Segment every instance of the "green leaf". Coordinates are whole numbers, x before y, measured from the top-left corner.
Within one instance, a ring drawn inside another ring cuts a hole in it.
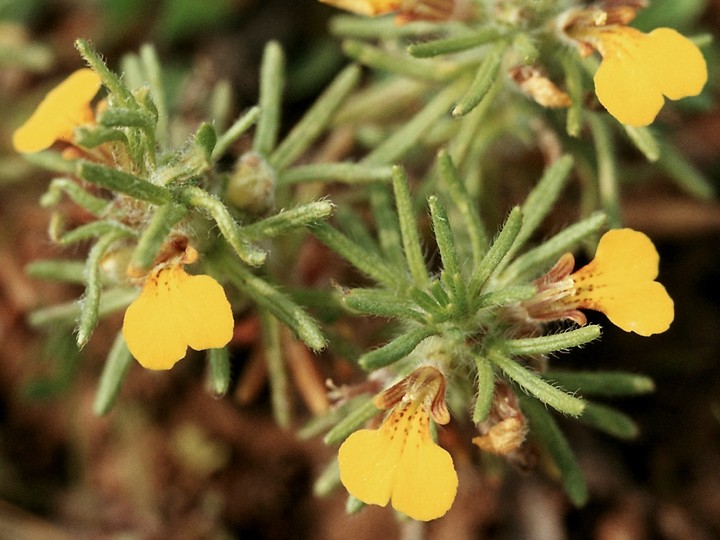
[[[276,144],[281,115],[282,96],[285,86],[285,60],[283,51],[279,43],[275,41],[269,41],[265,46],[261,67],[260,77],[259,106],[260,113],[257,127],[253,142],[253,150],[265,157],[269,156]]]
[[[513,248],[523,225],[523,214],[519,208],[515,207],[511,211],[502,229],[480,263],[475,268],[468,287],[469,291],[469,295],[471,299],[481,292],[485,284],[498,269],[501,263]]]
[[[129,369],[132,364],[133,358],[124,339],[122,332],[119,331],[108,354],[102,373],[100,377],[98,389],[93,404],[93,411],[96,416],[105,416],[112,408],[118,396],[125,378]]]
[[[409,187],[407,177],[400,167],[395,167],[393,171],[392,180],[404,253],[407,264],[416,286],[424,289],[428,284],[430,279],[423,256],[421,243],[417,228],[417,224]]]
[[[271,166],[277,171],[281,171],[290,165],[305,152],[327,126],[334,113],[359,82],[360,70],[357,65],[350,65],[343,70],[333,81],[278,146],[268,159]]]
[[[639,429],[636,423],[627,415],[610,407],[592,402],[587,402],[585,411],[579,419],[581,422],[615,437],[628,440],[636,437],[639,433]]]
[[[562,413],[577,417],[583,413],[585,406],[585,401],[570,394],[548,383],[539,375],[524,367],[518,362],[507,357],[503,354],[496,350],[490,350],[487,354],[488,359],[500,369],[510,379],[531,395]]]
[[[466,50],[472,48],[494,41],[500,37],[499,31],[493,27],[484,27],[476,30],[471,34],[433,40],[422,43],[414,43],[408,46],[408,53],[417,58],[427,58]]]
[[[403,358],[409,354],[425,339],[438,333],[437,329],[426,326],[420,326],[401,334],[385,345],[366,353],[359,358],[358,362],[360,366],[369,371],[383,367],[395,362]]]
[[[368,396],[363,402],[358,401],[355,407],[341,420],[326,434],[323,440],[325,444],[330,445],[336,444],[344,440],[352,433],[362,426],[380,411],[374,403],[372,397]]]
[[[520,395],[521,408],[529,421],[532,435],[545,449],[559,470],[564,487],[572,503],[577,506],[582,506],[587,502],[588,496],[587,487],[578,463],[565,437],[554,419],[541,403],[534,399]]]
[[[506,354],[514,356],[529,356],[543,354],[548,354],[571,348],[580,346],[593,340],[598,338],[601,333],[601,327],[597,325],[590,325],[556,334],[528,338],[514,339],[503,341],[501,345]]]
[[[356,288],[342,293],[342,302],[351,309],[367,315],[378,317],[385,317],[403,320],[411,319],[420,322],[424,322],[425,316],[416,306],[416,304],[403,298],[399,297],[391,291],[376,289],[358,289]]]
[[[612,371],[600,371],[596,372],[578,371],[549,370],[544,375],[545,379],[550,380],[572,392],[581,392],[585,395],[593,395],[610,397],[639,395],[653,392],[655,388],[654,382],[647,376],[624,372]]]
[[[505,53],[509,45],[508,41],[502,40],[495,43],[483,60],[482,64],[478,70],[475,77],[466,93],[455,106],[452,110],[453,117],[464,116],[473,110],[486,96],[493,84],[498,74],[501,63]]]
[[[479,355],[475,355],[474,359],[477,372],[477,381],[478,389],[475,404],[473,409],[472,420],[475,424],[485,421],[489,413],[492,403],[495,385],[495,378],[493,368],[491,362]]]
[[[143,232],[133,253],[129,267],[144,274],[152,265],[171,231],[176,224],[186,216],[187,212],[187,207],[170,203],[158,207],[149,223],[147,227]]]
[[[228,349],[224,347],[209,349],[207,354],[209,367],[207,383],[210,391],[214,397],[219,398],[225,396],[229,388],[231,380],[231,368]]]
[[[139,200],[159,205],[170,202],[172,198],[171,194],[167,189],[153,184],[145,180],[122,171],[83,160],[78,160],[76,167],[76,174],[87,181],[116,192],[122,193]]]

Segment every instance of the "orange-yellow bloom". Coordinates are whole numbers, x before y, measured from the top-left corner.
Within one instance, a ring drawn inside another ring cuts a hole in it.
[[[603,58],[594,78],[596,94],[609,113],[623,124],[634,126],[644,126],[652,123],[664,103],[664,97],[674,100],[699,94],[707,80],[707,66],[702,54],[696,45],[673,29],[667,28],[658,28],[647,34],[626,25],[635,18],[638,6],[630,2],[583,9],[571,9],[559,19],[562,30],[579,48],[581,55],[586,56],[597,50]]]
[[[101,87],[101,79],[92,69],[84,68],[76,71],[46,95],[29,119],[14,132],[12,142],[16,151],[23,153],[30,153],[39,151],[49,148],[56,140],[71,141],[75,127],[92,121],[94,116],[89,104]]]
[[[208,275],[189,275],[180,263],[156,268],[146,279],[142,293],[126,310],[123,325],[123,334],[131,353],[145,368],[159,370],[168,369],[185,356],[188,346],[197,350],[223,347],[230,341],[233,331],[233,318],[231,308],[221,285]]]
[[[455,0],[320,0],[321,2],[365,16],[377,16],[393,12],[397,12],[395,19],[396,24],[403,24],[415,20],[446,20],[453,15],[455,8]]]
[[[647,34],[630,27],[617,26],[597,31],[598,49],[603,58],[594,78],[596,94],[605,108],[621,123],[632,126],[644,126],[652,123],[664,103],[664,97],[674,100],[699,94],[707,81],[707,68],[705,60],[698,47],[675,30],[668,28],[658,28]]]
[[[674,318],[674,304],[663,285],[655,281],[658,274],[659,256],[651,240],[643,233],[626,228],[609,231],[603,235],[598,245],[595,257],[590,263],[573,273],[574,260],[571,254],[565,254],[550,272],[536,281],[539,291],[536,297],[522,304],[530,318],[538,320],[570,319],[580,324],[585,324],[586,318],[578,309],[590,309],[603,312],[611,322],[624,330],[646,336],[666,331]]]
[[[373,16],[388,13],[399,9],[402,4],[402,0],[320,0],[321,2],[362,15]]]
[[[362,429],[350,435],[341,446],[338,455],[341,481],[352,495],[365,503],[385,506],[390,502],[395,509],[414,519],[428,521],[443,516],[452,505],[457,491],[458,480],[450,454],[433,441],[430,431],[430,417],[442,425],[449,421],[449,414],[444,402],[445,378],[435,367],[425,366],[417,369],[406,378],[376,397],[375,402],[380,408],[393,408],[379,429],[375,430]]]

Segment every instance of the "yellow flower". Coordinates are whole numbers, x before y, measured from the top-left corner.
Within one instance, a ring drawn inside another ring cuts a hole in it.
[[[673,29],[667,28],[658,28],[647,34],[633,28],[620,26],[598,31],[598,49],[603,58],[594,78],[596,94],[605,108],[621,123],[632,126],[644,126],[652,123],[664,103],[664,97],[674,100],[699,94],[707,81],[707,67],[704,57],[696,45]]]
[[[446,20],[452,16],[455,10],[455,0],[320,0],[321,2],[365,16],[374,16],[386,14],[392,12],[398,12],[395,18],[396,24],[403,24],[415,20]]]
[[[704,58],[697,45],[671,28],[658,28],[647,34],[626,25],[635,18],[638,6],[633,4],[621,4],[602,8],[572,9],[559,18],[561,29],[579,48],[581,55],[586,56],[597,50],[603,58],[594,78],[595,90],[599,100],[612,116],[625,125],[644,126],[652,123],[664,103],[664,97],[674,100],[699,94],[707,81],[707,66]]]
[[[395,385],[376,397],[375,402],[380,408],[393,408],[378,430],[359,430],[348,437],[339,449],[340,479],[350,493],[364,503],[386,506],[390,501],[394,509],[414,519],[428,521],[443,516],[452,505],[457,491],[458,480],[450,454],[433,441],[430,431],[430,417],[442,425],[450,420],[444,399],[446,379],[435,367],[423,366]]]
[[[175,363],[184,357],[188,346],[196,350],[224,347],[230,340],[233,332],[233,318],[231,308],[221,285],[208,275],[189,275],[180,263],[157,267],[146,279],[142,293],[126,310],[123,325],[123,334],[131,353],[145,368],[159,370],[172,368]]]
[[[574,260],[571,254],[565,254],[550,272],[535,282],[539,290],[535,298],[522,304],[530,318],[537,320],[571,319],[582,325],[587,321],[578,308],[602,311],[612,323],[624,330],[646,336],[666,331],[674,318],[674,304],[663,285],[654,280],[658,274],[659,256],[651,240],[642,233],[627,228],[608,231],[600,240],[594,260],[577,271],[571,274]]]
[[[399,9],[402,4],[402,0],[320,0],[321,2],[362,15],[373,16],[388,13]]]
[[[94,116],[89,104],[101,87],[101,79],[92,69],[84,68],[76,71],[56,87],[48,93],[28,120],[14,132],[12,142],[16,151],[23,153],[31,153],[49,148],[56,140],[71,141],[74,128],[85,123],[91,122]]]

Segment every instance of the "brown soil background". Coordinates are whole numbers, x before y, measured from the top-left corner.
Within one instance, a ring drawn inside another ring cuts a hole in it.
[[[356,516],[346,516],[344,492],[320,500],[311,493],[314,479],[335,452],[317,440],[302,441],[273,423],[267,391],[261,385],[251,401],[234,392],[218,400],[205,390],[202,359],[189,357],[170,372],[155,374],[133,366],[115,409],[104,419],[92,416],[92,402],[105,352],[121,321],[117,316],[104,320],[79,360],[62,354],[62,343],[47,347],[47,334],[28,327],[25,316],[35,307],[78,297],[80,289],[29,279],[22,270],[29,261],[66,254],[47,240],[48,212],[36,204],[50,176],[12,161],[9,136],[35,98],[25,97],[47,79],[80,66],[71,42],[80,35],[91,39],[111,63],[146,41],[157,42],[160,56],[170,64],[187,62],[230,79],[240,109],[255,102],[259,58],[268,37],[283,42],[291,69],[308,52],[328,40],[324,27],[332,10],[309,1],[229,1],[231,16],[220,27],[171,32],[162,28],[162,10],[131,1],[117,14],[110,8],[123,2],[35,2],[42,14],[28,17],[28,31],[33,38],[52,45],[58,58],[52,72],[38,77],[0,68],[0,150],[6,166],[0,186],[0,539],[124,538],[361,539],[389,538],[487,539],[710,539],[720,537],[720,207],[716,200],[699,201],[679,191],[665,179],[623,188],[624,223],[653,237],[661,254],[661,279],[676,302],[676,319],[669,332],[646,340],[606,326],[601,342],[558,359],[558,366],[631,370],[651,376],[658,386],[655,394],[613,402],[637,421],[642,432],[636,441],[617,441],[572,422],[562,423],[586,475],[591,495],[585,508],[572,508],[558,484],[541,471],[519,472],[512,468],[480,467],[477,454],[456,456],[460,479],[458,499],[447,516],[424,527],[399,522],[389,509],[368,508]],[[672,136],[685,155],[720,188],[720,110],[714,108],[677,123]],[[332,74],[323,72],[289,98],[286,128]],[[240,339],[233,355],[233,374],[240,379],[249,364],[250,347]],[[720,2],[710,2],[701,21],[718,38]],[[302,401],[295,395],[296,427],[310,416]],[[342,367],[324,365],[322,374],[343,377]],[[329,65],[342,65],[340,56]]]

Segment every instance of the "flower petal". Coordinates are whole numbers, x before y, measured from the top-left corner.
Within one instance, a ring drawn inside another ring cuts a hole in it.
[[[126,310],[123,326],[123,334],[133,356],[147,369],[168,369],[185,356],[188,345],[197,350],[222,347],[230,341],[233,331],[232,311],[221,286],[211,277],[204,275],[189,276],[181,266],[172,266],[161,269],[148,277],[141,294]]]
[[[646,35],[632,29],[622,28],[623,32],[619,30],[602,32],[601,37],[603,45],[603,59],[594,77],[596,95],[601,103],[613,117],[625,125],[638,126],[648,125],[654,120],[664,103],[662,92],[651,72],[652,66],[644,63],[642,50]]]
[[[595,256],[592,262],[571,275],[577,286],[586,280],[591,280],[593,285],[616,283],[624,283],[647,280],[653,280],[658,276],[659,255],[653,243],[644,233],[627,228],[610,230],[603,235],[598,245]]]
[[[29,119],[13,133],[13,145],[17,152],[29,153],[47,149],[57,140],[69,140],[75,127],[92,120],[92,112],[89,108],[89,103],[101,88],[101,81],[98,75],[91,69],[85,68],[76,71],[46,95]]]
[[[634,332],[643,336],[648,336],[666,331],[669,327],[674,318],[674,304],[663,285],[654,281],[639,283],[631,283],[609,287],[596,300],[594,309],[603,312],[611,322],[623,330],[629,332]]]
[[[575,294],[567,299],[567,303],[583,308],[604,312],[612,322],[625,331],[632,331],[644,336],[666,331],[674,318],[674,304],[664,287],[654,280],[658,274],[659,256],[651,240],[643,233],[629,229],[618,229],[605,232],[599,243],[594,260],[587,265],[571,275],[575,289]]]
[[[182,330],[185,341],[192,349],[199,350],[224,347],[232,337],[234,324],[232,310],[221,285],[212,277],[205,275],[193,275],[187,277],[180,282],[175,300],[175,306],[183,321]]]
[[[395,509],[416,520],[427,521],[443,516],[451,507],[457,493],[458,479],[450,454],[433,441],[429,432],[429,418],[418,409],[410,420],[410,430],[398,466],[392,493],[392,504]]]
[[[182,321],[174,308],[173,295],[177,287],[172,274],[174,270],[167,268],[148,277],[141,294],[128,308],[125,313],[122,331],[130,351],[143,367],[156,370],[169,369],[186,354],[187,345],[177,327]]]
[[[674,100],[699,94],[706,83],[708,75],[706,62],[699,48],[685,36],[670,28],[657,28],[648,34],[643,47],[643,60],[647,65],[650,72],[655,79],[655,83],[665,96]]]
[[[396,469],[402,450],[402,442],[401,437],[393,437],[392,432],[383,429],[375,430],[364,429],[354,432],[344,441],[339,450],[338,455],[341,481],[351,495],[368,504],[373,504],[384,506],[389,502],[394,482]]]
[[[320,0],[321,2],[362,15],[373,16],[391,12],[400,8],[401,4],[401,0]]]

